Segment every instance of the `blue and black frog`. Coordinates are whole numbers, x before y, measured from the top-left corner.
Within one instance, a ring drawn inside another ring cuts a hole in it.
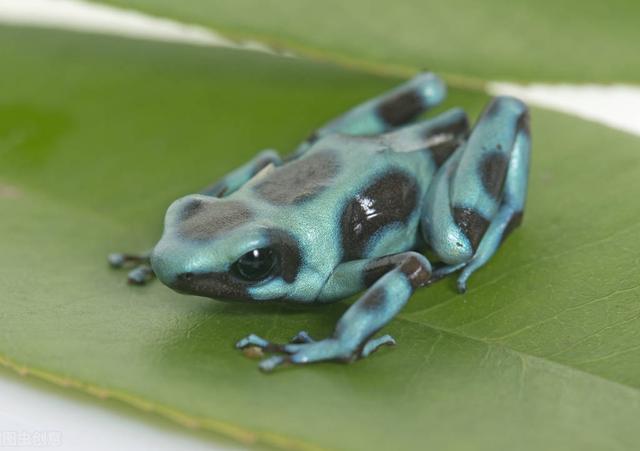
[[[142,255],[112,254],[109,260],[114,267],[135,267],[129,274],[130,283],[143,284],[155,276],[177,292],[219,299],[256,302],[329,303],[363,292],[344,314],[330,337],[318,341],[301,331],[287,344],[277,344],[253,334],[239,340],[237,348],[257,347],[270,354],[259,366],[267,372],[284,363],[299,364],[328,360],[348,362],[365,357],[383,345],[396,343],[390,335],[375,336],[404,306],[414,291],[456,271],[458,291],[464,292],[470,275],[490,259],[508,234],[521,223],[526,196],[530,153],[529,115],[526,105],[512,97],[497,97],[490,101],[472,130],[462,109],[452,109],[434,118],[415,122],[422,113],[443,101],[446,91],[444,83],[432,73],[422,73],[394,90],[359,105],[316,131],[284,160],[274,150],[266,150],[201,193],[180,198],[167,209],[162,238],[151,252]],[[426,251],[434,261],[434,266],[425,256]]]

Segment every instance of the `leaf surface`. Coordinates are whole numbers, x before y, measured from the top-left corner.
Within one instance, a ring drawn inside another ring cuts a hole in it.
[[[171,0],[102,0],[112,4],[210,27],[239,38],[252,38],[316,58],[366,66],[372,69],[408,74],[425,67],[481,80],[639,82],[640,60],[637,56],[637,44],[640,40],[638,21],[640,3],[633,0],[613,0],[602,2],[539,0],[533,1],[487,0],[480,2],[472,0],[450,0],[443,2],[428,0],[406,0],[391,2],[359,0],[185,0],[178,2]]]

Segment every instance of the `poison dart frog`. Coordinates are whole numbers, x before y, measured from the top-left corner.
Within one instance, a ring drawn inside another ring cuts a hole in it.
[[[427,71],[401,85],[350,110],[314,132],[285,159],[267,149],[202,192],[177,199],[167,210],[162,237],[153,250],[143,254],[111,254],[108,259],[113,267],[135,267],[129,274],[130,283],[143,284],[155,277],[177,292],[219,299],[263,303],[282,301],[301,303],[329,303],[363,292],[357,300],[347,309],[328,338],[315,340],[302,330],[287,344],[277,344],[252,333],[236,342],[237,348],[256,347],[271,355],[260,362],[260,369],[268,372],[283,364],[301,364],[329,360],[349,362],[368,356],[382,345],[396,344],[390,335],[375,335],[402,310],[414,291],[458,271],[457,288],[462,293],[471,274],[490,260],[507,235],[521,223],[526,197],[531,142],[528,109],[522,101],[511,97],[492,98],[471,130],[465,112],[456,107],[428,120],[417,120],[421,114],[444,100],[447,88],[440,78]]]

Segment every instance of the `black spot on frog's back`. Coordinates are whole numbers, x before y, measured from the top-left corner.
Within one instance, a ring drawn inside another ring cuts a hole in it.
[[[418,185],[415,179],[409,175],[399,170],[393,170],[381,176],[358,194],[347,204],[342,213],[340,220],[340,225],[343,254],[343,262],[363,257],[370,239],[380,230],[387,225],[406,222],[415,210],[418,202]]]
[[[273,204],[280,205],[298,204],[315,197],[329,186],[337,174],[339,169],[337,158],[333,151],[325,151],[310,155],[277,168],[254,186],[254,191],[262,198]]]

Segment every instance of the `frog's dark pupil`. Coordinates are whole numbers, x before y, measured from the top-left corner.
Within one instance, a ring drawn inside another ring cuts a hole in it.
[[[241,256],[236,263],[236,269],[239,275],[246,280],[255,281],[263,279],[271,273],[275,263],[275,256],[273,251],[269,248],[262,248],[258,249],[255,249]]]

